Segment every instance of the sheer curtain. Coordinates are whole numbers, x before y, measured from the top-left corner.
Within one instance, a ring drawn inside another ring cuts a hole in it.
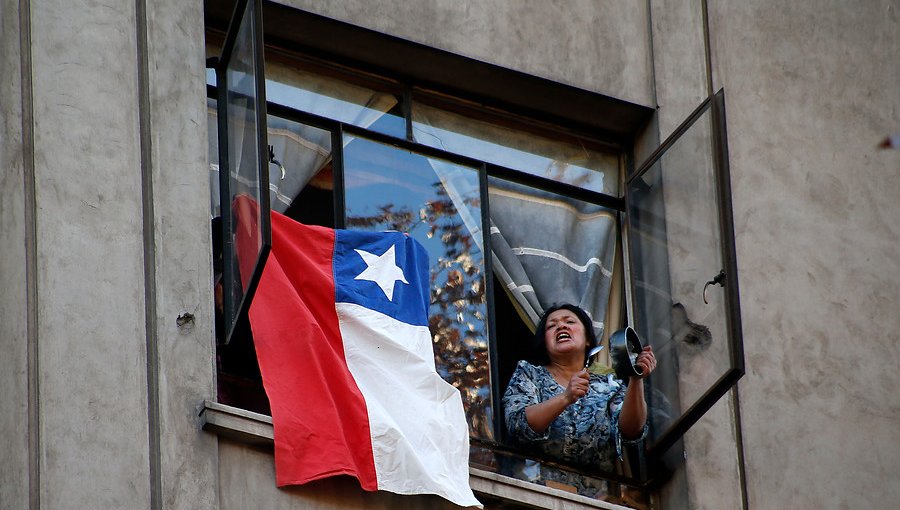
[[[611,299],[611,290],[617,281],[617,216],[613,210],[492,177],[489,181],[490,237],[494,272],[524,322],[533,330],[542,312],[556,303],[572,303],[584,308],[591,317],[598,338],[605,338],[609,329],[619,327],[621,299]],[[417,141],[566,182],[609,192],[611,174],[617,176],[617,158],[602,153],[576,152],[571,145],[549,142],[535,137],[468,121],[463,123],[453,115],[428,107],[413,108],[414,131]],[[476,228],[476,221],[467,220],[467,206],[455,197],[452,166],[433,159],[432,165],[470,229]],[[597,171],[585,168],[588,164],[597,166]],[[608,364],[605,351],[600,359]]]
[[[491,238],[494,268],[509,294],[533,327],[545,309],[557,303],[573,303],[583,308],[591,315],[596,333],[601,336],[604,331],[616,252],[616,220],[615,211],[498,179],[491,179],[489,185],[491,225]]]

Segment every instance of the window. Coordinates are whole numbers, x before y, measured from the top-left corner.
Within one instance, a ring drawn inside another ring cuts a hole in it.
[[[231,29],[225,37],[211,29],[207,37],[215,53],[217,40],[224,45],[215,75],[210,74],[210,126],[218,126],[219,138],[211,136],[210,155],[218,155],[219,165],[211,169],[222,189],[211,198],[220,289],[234,289],[217,328],[220,402],[267,413],[246,316],[254,281],[266,259],[266,226],[258,225],[259,257],[255,267],[236,268],[228,243],[235,232],[225,208],[238,189],[256,196],[261,210],[272,209],[302,222],[344,228],[405,231],[422,243],[430,253],[432,287],[431,326],[438,372],[461,391],[470,427],[473,464],[534,481],[535,463],[635,486],[649,486],[667,473],[664,459],[683,435],[744,373],[730,209],[722,92],[706,100],[646,162],[636,166],[630,152],[631,140],[651,111],[496,68],[488,68],[508,90],[442,75],[436,66],[393,68],[385,44],[413,53],[426,50],[381,35],[369,62],[325,52],[311,39],[288,42],[282,25],[303,26],[314,34],[317,24],[335,23],[267,3],[267,9],[280,9],[280,24],[271,29],[278,43],[266,48],[263,78],[261,29]],[[659,367],[647,384],[651,431],[645,446],[616,472],[587,472],[512,446],[505,438],[499,401],[517,361],[530,355],[526,343],[542,310],[555,302],[574,302],[589,312],[602,339],[628,323],[657,352]],[[547,91],[551,98],[579,97],[574,107],[539,99],[507,98],[528,87]],[[253,24],[264,15],[257,2],[238,2],[237,11]],[[377,37],[360,29],[329,25],[329,32],[364,38]],[[609,115],[591,125],[581,111],[585,103]],[[454,66],[486,66],[438,53]]]

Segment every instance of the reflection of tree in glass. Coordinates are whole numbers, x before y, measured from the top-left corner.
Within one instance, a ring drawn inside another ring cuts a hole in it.
[[[425,202],[418,212],[418,219],[408,207],[397,207],[392,203],[377,206],[377,213],[370,216],[347,216],[347,227],[371,230],[395,230],[407,233],[427,246],[431,254],[431,300],[429,326],[434,344],[436,367],[441,376],[461,391],[471,433],[475,436],[487,439],[492,438],[492,416],[486,320],[486,301],[483,268],[483,253],[477,248],[471,234],[462,221],[455,205],[440,183],[433,184],[437,198]],[[474,217],[480,217],[480,203],[478,198],[469,198],[464,200]],[[438,240],[440,256],[433,257]]]

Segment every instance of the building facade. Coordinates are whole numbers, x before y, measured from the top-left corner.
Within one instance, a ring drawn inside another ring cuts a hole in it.
[[[412,104],[413,112],[385,105],[415,127],[415,105],[450,104],[446,110],[531,133],[567,128],[600,154],[610,154],[620,186],[600,192],[620,197],[630,176],[715,92],[727,114],[705,139],[724,137],[718,153],[731,173],[727,193],[712,197],[732,229],[740,305],[725,322],[691,314],[716,339],[738,335],[742,377],[712,401],[703,396],[725,369],[684,351],[677,358],[682,415],[696,402],[711,403],[666,452],[667,476],[605,503],[473,465],[471,486],[489,507],[612,508],[617,504],[659,508],[881,508],[900,498],[897,375],[900,288],[898,152],[876,149],[880,140],[900,129],[898,5],[890,1],[789,5],[773,2],[571,2],[553,1],[429,2],[287,0],[266,4],[265,42],[276,50],[266,73],[308,61],[348,83],[400,83],[399,104]],[[207,66],[223,45],[232,3],[163,0],[110,6],[80,1],[0,0],[0,170],[0,282],[0,427],[8,445],[0,456],[0,508],[430,508],[452,506],[435,497],[362,492],[353,479],[330,479],[291,489],[275,489],[270,421],[246,406],[224,405],[217,352],[214,244],[210,237],[211,162],[212,84]],[[713,278],[692,265],[697,239],[669,225],[668,297],[689,283],[676,275]],[[327,131],[338,121],[352,134],[390,143],[373,128],[276,101],[268,113],[287,118],[286,105]],[[498,168],[515,165],[454,149],[432,147],[427,157]],[[690,168],[711,165],[701,147],[684,145],[668,164]],[[618,292],[633,304],[649,286],[631,275]],[[667,202],[668,212],[715,217],[715,211]],[[405,151],[427,151],[415,132],[397,140]],[[632,304],[619,314],[638,322],[642,307]],[[727,364],[738,344],[716,355]]]

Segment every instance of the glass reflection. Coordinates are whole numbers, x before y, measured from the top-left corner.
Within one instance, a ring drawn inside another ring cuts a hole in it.
[[[422,144],[483,160],[488,162],[595,191],[612,195],[619,195],[618,180],[619,162],[617,153],[608,153],[586,148],[578,139],[572,137],[567,141],[555,140],[503,127],[495,124],[476,120],[418,103],[413,104],[413,139]]]
[[[291,208],[297,209],[296,200],[301,193],[305,193],[310,186],[331,191],[331,132],[279,117],[268,115],[267,120],[267,140],[272,147],[274,156],[284,169],[283,174],[281,168],[274,164],[269,164],[269,180],[270,202],[272,210],[291,216]],[[220,209],[218,148],[216,100],[208,98],[208,124],[210,128],[208,151],[210,164],[211,212],[213,217],[219,216]],[[305,223],[324,224],[321,222],[306,218]],[[333,226],[333,218],[324,225]],[[334,216],[330,209],[326,211],[329,217]]]
[[[406,138],[406,126],[404,118],[395,112],[399,109],[399,102],[396,96],[388,92],[378,91],[314,73],[270,59],[267,63],[266,72],[266,92],[268,101],[311,113],[349,124],[402,138]]]
[[[622,504],[628,504],[630,508],[650,508],[649,504],[650,492],[623,484],[612,482],[601,477],[599,473],[594,475],[564,467],[556,463],[529,458],[518,453],[503,452],[480,447],[473,444],[472,450],[479,453],[477,457],[473,453],[472,458],[486,459],[483,463],[470,462],[470,464],[486,470],[495,472],[521,480],[584,496],[593,499]]]
[[[638,261],[633,265],[636,328],[643,339],[652,345],[658,360],[658,368],[647,382],[651,389],[648,399],[651,410],[652,437],[661,436],[673,420],[696,403],[731,367],[728,338],[725,295],[720,286],[710,286],[707,304],[703,298],[704,284],[718,274],[723,267],[718,220],[715,169],[712,158],[710,110],[705,113],[642,177],[630,183],[629,213],[632,254]]]
[[[429,253],[431,281],[430,329],[433,337],[436,367],[441,376],[461,391],[471,434],[488,440],[493,437],[492,424],[493,405],[491,396],[481,212],[477,170],[472,169],[359,138],[344,137],[344,154],[347,228],[374,230],[395,230],[405,232],[421,243]]]
[[[273,211],[285,214],[301,192],[309,184],[321,186],[317,177],[331,162],[331,132],[290,120],[269,115],[267,119],[267,138],[275,158],[281,165],[269,164],[270,203]],[[330,173],[324,184],[330,184]]]
[[[256,84],[254,22],[254,3],[249,2],[244,13],[225,74],[227,112],[227,141],[229,172],[228,207],[235,222],[232,226],[230,234],[236,239],[240,233],[245,238],[244,253],[250,253],[255,245],[255,254],[261,253],[264,240],[261,222],[250,218],[261,218],[262,182],[261,171],[265,171],[264,162],[261,169],[261,156],[258,152],[258,138],[257,111],[259,107]],[[224,290],[230,293],[230,302],[234,308],[226,311],[226,316],[239,311],[256,266],[256,258],[236,257],[224,262],[239,268],[240,283]],[[234,207],[238,204],[254,211],[239,211]],[[242,195],[250,200],[235,201]]]

